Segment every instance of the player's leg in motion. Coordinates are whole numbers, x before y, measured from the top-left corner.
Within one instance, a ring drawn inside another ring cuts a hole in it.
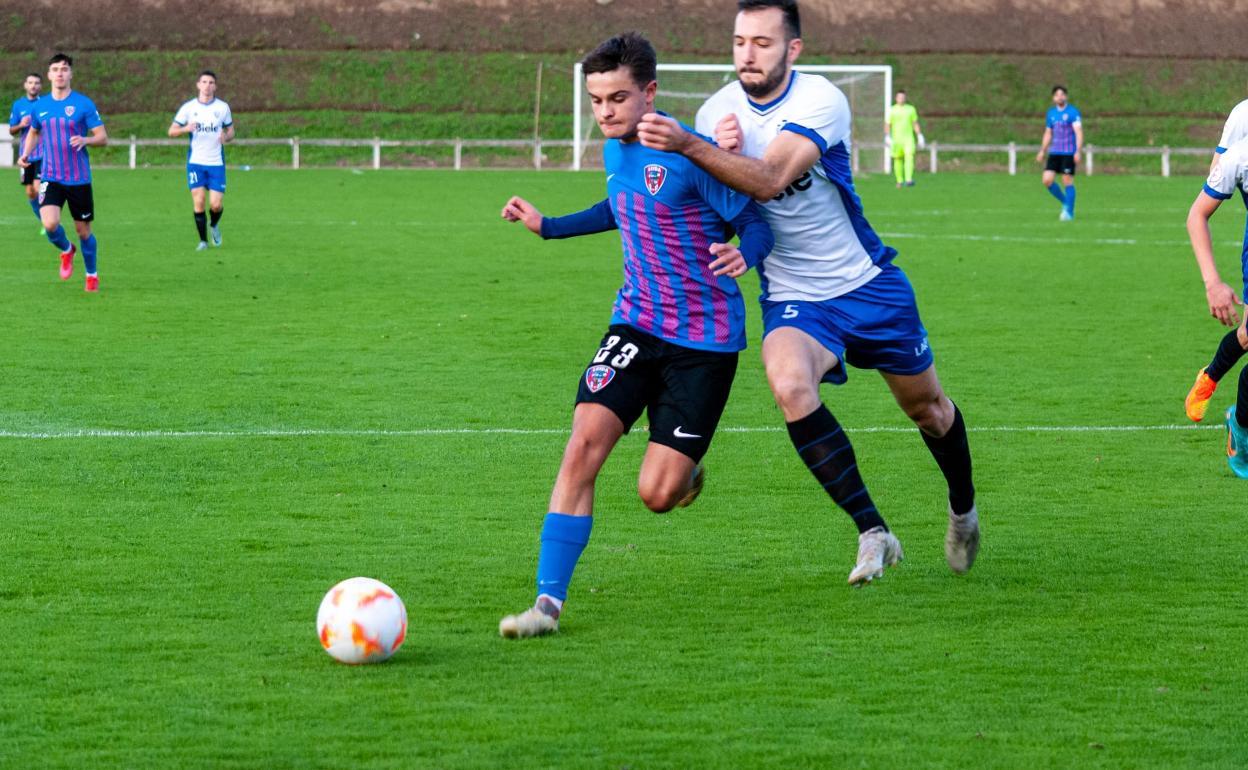
[[[1248,366],[1241,370],[1236,405],[1229,408],[1226,417],[1226,423],[1228,431],[1227,450],[1229,467],[1237,477],[1248,479]]]
[[[1198,372],[1196,380],[1185,400],[1185,410],[1189,419],[1195,422],[1203,421],[1210,401],[1220,381],[1248,350],[1248,330],[1242,326],[1226,334],[1221,341],[1209,365]],[[1248,325],[1248,315],[1244,322]]]
[[[62,280],[66,280],[72,275],[73,259],[77,249],[71,243],[61,224],[61,202],[59,201],[54,205],[46,202],[40,209],[41,219],[47,239],[59,250],[61,259],[60,276]]]
[[[904,146],[895,143],[892,155],[892,164],[897,188],[901,188],[905,182],[904,167]]]
[[[692,503],[700,493],[704,483],[705,473],[702,466],[686,455],[671,447],[652,442],[648,446],[639,474],[638,489],[639,495],[648,509],[656,513],[665,513],[678,506],[684,507]]]
[[[977,554],[980,536],[972,475],[972,464],[966,427],[960,409],[944,394],[933,366],[918,375],[902,375],[882,373],[899,405],[918,427],[925,443],[946,479],[948,485],[949,521],[945,542],[946,559],[951,569],[960,574],[970,570]]]
[[[848,577],[851,584],[862,584],[882,575],[885,567],[897,563],[902,557],[901,547],[875,506],[858,469],[854,450],[843,428],[820,400],[819,384],[824,374],[837,365],[838,357],[806,333],[791,327],[780,327],[766,335],[763,345],[763,360],[774,397],[785,418],[790,438],[800,458],[835,503],[851,517],[859,531],[858,563]]]
[[[594,487],[599,472],[624,430],[623,422],[608,407],[594,403],[580,403],[574,411],[572,434],[566,446],[542,532],[537,575],[537,598],[533,607],[519,614],[505,617],[499,623],[500,635],[509,638],[521,638],[547,634],[558,630],[558,620],[576,564],[588,541],[592,527]]]
[[[1063,203],[1063,207],[1065,212],[1069,218],[1073,219],[1075,210],[1076,192],[1073,175],[1069,174],[1063,174],[1063,183],[1065,187]]]
[[[196,229],[199,239],[197,250],[205,250],[208,246],[208,224],[206,210],[206,202],[207,188],[202,186],[191,187],[193,207],[193,216]]]
[[[90,222],[84,221],[75,221],[75,227],[79,238],[86,276],[85,283],[85,290],[93,292],[98,290],[97,260],[98,247],[97,241],[92,231]]]
[[[1066,197],[1065,192],[1060,185],[1056,183],[1056,172],[1050,169],[1044,171],[1042,177],[1042,184],[1050,193],[1064,208],[1066,204]]]
[[[914,186],[914,176],[916,157],[916,147],[914,142],[908,142],[905,147],[904,158],[904,174],[906,186]]]
[[[222,245],[222,238],[220,230],[219,223],[223,214],[223,193],[215,190],[209,190],[209,215],[210,219],[209,224],[211,230],[212,244],[218,247]]]

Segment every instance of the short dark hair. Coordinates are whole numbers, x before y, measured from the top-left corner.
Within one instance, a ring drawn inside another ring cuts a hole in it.
[[[770,8],[779,8],[783,13],[785,29],[788,41],[801,37],[801,23],[797,0],[738,0],[738,12],[752,11]]]
[[[205,75],[210,76],[215,80],[219,80],[217,75],[214,71],[207,69],[203,69],[197,77],[197,80]]]
[[[57,63],[63,62],[72,68],[73,64],[73,58],[64,53],[58,52],[49,59],[48,64],[50,66]]]
[[[895,93],[898,94],[906,94],[906,93],[905,89],[898,88]]]
[[[1068,89],[1063,85],[1059,84],[1054,86],[1051,92],[1051,95],[1056,94],[1059,90],[1063,92],[1068,94]]]
[[[30,72],[26,74],[25,79],[33,77],[42,81],[43,78],[41,74],[36,72]]]
[[[622,67],[628,68],[635,83],[640,87],[644,87],[657,79],[657,55],[652,45],[644,36],[637,32],[627,32],[606,40],[587,55],[581,62],[584,74],[589,74],[610,72]]]

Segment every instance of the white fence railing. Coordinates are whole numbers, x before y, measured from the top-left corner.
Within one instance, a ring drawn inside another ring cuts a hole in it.
[[[540,171],[544,166],[543,154],[544,148],[574,148],[571,140],[515,139],[460,139],[396,140],[377,137],[370,139],[311,139],[292,137],[279,139],[236,139],[231,146],[288,146],[290,150],[290,169],[301,168],[301,147],[371,148],[371,163],[365,168],[382,169],[383,148],[451,148],[452,168],[459,171],[464,168],[463,158],[465,149],[506,148],[531,150],[531,166]],[[1212,150],[1208,148],[1178,147],[1148,147],[1100,146],[1088,144],[1084,149],[1082,174],[1093,175],[1097,156],[1155,156],[1159,159],[1161,176],[1170,177],[1173,156],[1212,158]],[[1014,142],[1004,145],[980,144],[949,144],[930,142],[925,150],[929,173],[937,173],[940,167],[940,153],[1004,155],[1009,175],[1018,174],[1020,152],[1030,156],[1035,145],[1020,145]],[[128,168],[139,168],[139,147],[187,146],[184,139],[143,139],[132,136],[127,139],[111,139],[110,147],[128,147]],[[881,151],[885,147],[880,143],[854,143],[851,163],[855,171],[860,170],[860,154],[862,150]],[[0,166],[12,166],[15,161],[15,141],[0,142]],[[563,169],[572,167],[570,163],[554,166]]]

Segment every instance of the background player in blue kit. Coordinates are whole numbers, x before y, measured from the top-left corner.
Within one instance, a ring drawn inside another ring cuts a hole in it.
[[[22,148],[31,123],[34,109],[42,90],[42,77],[37,73],[29,73],[25,78],[23,84],[24,94],[16,100],[12,106],[9,121],[9,132],[11,136],[18,136],[18,148]],[[40,171],[40,157],[37,150],[30,160],[29,165],[21,169],[20,182],[25,188],[29,204],[36,218],[40,218],[38,198],[38,182]]]
[[[222,246],[222,239],[219,223],[223,213],[223,199],[226,187],[224,144],[233,140],[235,132],[231,109],[227,103],[216,98],[217,76],[210,70],[203,70],[197,80],[198,98],[187,101],[179,108],[168,130],[168,136],[175,137],[190,134],[187,165],[187,183],[192,195],[194,220],[199,239],[197,250],[207,250],[208,232],[210,226],[213,246]],[[205,212],[206,207],[210,210],[211,222]]]
[[[37,148],[41,156],[40,215],[48,238],[61,252],[60,278],[67,280],[72,274],[74,249],[60,224],[62,207],[67,203],[79,238],[86,274],[85,291],[98,292],[97,259],[97,241],[91,229],[95,214],[88,147],[107,146],[108,137],[98,111],[91,99],[72,90],[72,58],[58,52],[49,61],[48,77],[52,92],[37,103],[18,165],[28,168]]]
[[[1042,185],[1063,205],[1059,220],[1070,222],[1074,217],[1076,195],[1074,180],[1084,142],[1081,114],[1075,106],[1068,103],[1067,89],[1062,85],[1055,85],[1052,91],[1053,106],[1046,113],[1046,128],[1042,138],[1042,143],[1036,162],[1044,162],[1046,153],[1049,157],[1042,178]],[[1054,182],[1058,173],[1062,174],[1063,187]]]
[[[966,573],[977,556],[980,534],[967,432],[962,413],[943,391],[910,281],[893,261],[897,252],[883,243],[866,218],[851,172],[852,118],[847,97],[826,78],[793,70],[802,46],[797,0],[739,0],[732,54],[739,79],[722,87],[698,111],[697,128],[702,134],[716,133],[718,147],[685,130],[679,123],[660,115],[647,115],[637,130],[642,145],[683,155],[725,183],[763,202],[763,213],[775,235],[776,245],[759,269],[764,317],[763,363],[797,455],[834,502],[849,515],[858,530],[858,555],[847,581],[853,586],[870,582],[902,558],[902,548],[869,494],[845,429],[821,400],[820,382],[844,383],[847,364],[879,371],[900,407],[915,424],[948,484],[948,524],[945,541],[945,559],[955,573]]]
[[[649,150],[636,141],[637,124],[653,108],[657,90],[655,50],[644,37],[632,32],[606,41],[584,59],[583,68],[597,123],[608,140],[604,149],[608,199],[578,214],[550,219],[522,198],[511,198],[502,211],[503,218],[521,223],[544,238],[560,238],[619,229],[624,253],[624,285],[618,292],[608,330],[580,381],[570,436],[543,526],[537,574],[537,599],[532,609],[501,619],[499,633],[512,639],[555,632],[572,574],[591,532],[595,479],[615,445],[645,410],[649,417],[650,438],[637,485],[645,505],[658,513],[691,503],[705,479],[700,463],[716,430],[735,375],[739,351],[745,347],[744,304],[735,278],[764,258],[774,244],[756,203],[719,183],[684,159]],[[730,226],[740,236],[740,249],[727,244]]]

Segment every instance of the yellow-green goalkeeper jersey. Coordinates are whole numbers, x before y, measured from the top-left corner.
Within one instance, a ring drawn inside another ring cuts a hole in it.
[[[900,144],[911,143],[915,141],[914,127],[918,120],[917,111],[914,106],[907,104],[899,105],[895,104],[888,109],[888,118],[890,125],[893,144]]]

